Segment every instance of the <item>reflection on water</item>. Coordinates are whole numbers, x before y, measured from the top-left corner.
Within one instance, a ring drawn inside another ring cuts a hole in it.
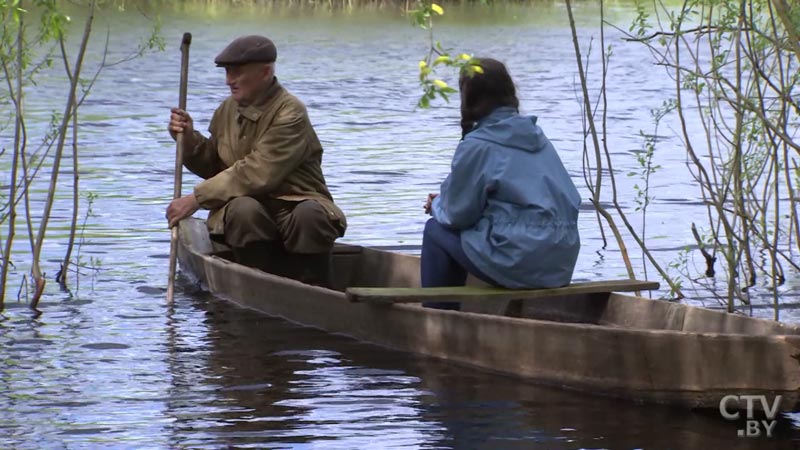
[[[117,283],[117,304],[101,300],[49,304],[43,317],[32,321],[19,311],[0,328],[3,362],[0,373],[0,448],[304,448],[309,446],[336,449],[377,448],[572,449],[576,448],[791,449],[800,437],[790,416],[782,417],[773,439],[739,439],[735,433],[743,424],[723,421],[716,410],[702,413],[625,402],[526,383],[516,379],[397,352],[299,326],[234,307],[212,298],[181,278],[174,307],[167,307],[161,297],[143,295],[131,284]]]
[[[208,351],[201,355],[178,346],[168,349],[176,386],[169,394],[180,400],[171,402],[166,414],[177,419],[172,423],[173,444],[194,448],[215,448],[222,442],[231,445],[267,445],[271,448],[287,448],[314,441],[324,448],[377,448],[421,448],[584,448],[763,448],[763,443],[735,439],[736,424],[727,423],[710,414],[693,414],[670,408],[643,406],[536,386],[512,379],[412,356],[299,327],[244,310],[232,308],[199,294],[177,306],[173,324],[177,335],[182,335],[186,310],[205,316]],[[785,439],[791,434],[787,420],[782,421],[780,432]],[[776,441],[774,448],[793,448]],[[201,394],[190,402],[191,392]]]
[[[325,448],[371,448],[379,435],[382,448],[436,447],[451,448],[530,448],[533,443],[548,448],[613,448],[640,446],[647,448],[761,448],[755,443],[741,442],[731,438],[736,427],[718,419],[665,408],[646,407],[543,388],[482,372],[470,371],[428,359],[422,359],[309,330],[195,297],[199,304],[190,305],[206,312],[211,351],[207,360],[212,372],[205,380],[219,393],[224,409],[202,416],[202,422],[216,424],[199,433],[195,420],[176,422],[177,436],[187,436],[180,443],[194,447],[221,442],[240,444],[295,445],[312,440],[324,444]]]
[[[329,184],[351,223],[345,241],[412,251],[420,248],[424,199],[445,176],[459,134],[457,103],[414,112],[418,95],[416,63],[426,49],[425,35],[391,13],[318,18],[272,12],[245,14],[214,9],[162,16],[169,51],[106,70],[82,111],[82,189],[98,194],[82,254],[99,258],[103,266],[94,280],[84,278],[76,295],[67,297],[51,281],[41,317],[32,319],[21,303],[11,303],[0,327],[0,448],[206,448],[235,447],[406,448],[789,448],[798,437],[788,416],[781,423],[780,438],[772,441],[736,439],[738,424],[722,421],[717,414],[699,414],[620,402],[536,386],[508,378],[402,354],[269,319],[210,299],[183,283],[172,308],[163,301],[169,239],[163,213],[172,190],[174,144],[165,132],[168,108],[177,102],[180,37],[185,30],[193,32],[188,103],[198,129],[205,129],[215,106],[226,96],[221,70],[212,66],[213,56],[233,37],[247,33],[269,34],[279,47],[278,78],[305,103],[325,148],[324,165]],[[464,9],[462,23],[444,22],[437,31],[446,45],[506,61],[518,85],[524,112],[535,114],[581,187],[580,109],[574,94],[572,47],[561,5],[539,4],[490,17]],[[622,175],[637,165],[633,156],[642,144],[637,132],[650,126],[644,111],[661,103],[655,94],[671,82],[657,77],[639,48],[618,44],[610,91],[617,108],[612,115],[610,141]],[[669,187],[650,207],[648,229],[657,252],[668,261],[692,239],[673,230],[676,207],[689,220],[703,220],[703,208],[685,171],[682,151],[658,153]],[[576,280],[625,277],[618,251],[603,249],[593,211],[583,207],[580,220],[583,245]],[[45,271],[54,275],[62,254],[69,200],[56,203],[53,238],[45,246]],[[148,25],[136,15],[112,23],[111,50],[118,55]],[[61,100],[30,95],[28,109],[42,116]],[[612,20],[632,17],[632,7],[618,4],[610,12]],[[594,6],[582,5],[578,17],[583,24],[595,19]],[[44,78],[37,92],[51,92],[56,78]],[[618,178],[622,191],[631,191],[635,179]],[[198,180],[187,172],[183,191],[189,191]],[[770,316],[770,310],[756,305],[753,314]],[[679,148],[679,142],[666,136],[664,146]],[[783,289],[798,289],[795,277]],[[795,319],[795,310],[786,310],[783,318]],[[19,238],[17,251],[25,251],[25,239]]]

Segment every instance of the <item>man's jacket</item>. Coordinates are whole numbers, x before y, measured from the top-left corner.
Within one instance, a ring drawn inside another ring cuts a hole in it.
[[[193,189],[200,207],[211,210],[207,222],[210,234],[224,234],[224,209],[229,200],[241,196],[252,196],[267,205],[271,198],[291,201],[316,200],[324,207],[332,221],[338,221],[342,236],[346,228],[346,220],[343,213],[335,204],[325,182],[321,167],[323,149],[309,119],[304,104],[283,88],[276,78],[271,86],[267,89],[249,106],[241,107],[231,98],[226,99],[214,113],[209,127],[210,137],[205,139],[199,132],[194,132],[195,146],[185,150],[183,161],[188,170],[205,179]]]

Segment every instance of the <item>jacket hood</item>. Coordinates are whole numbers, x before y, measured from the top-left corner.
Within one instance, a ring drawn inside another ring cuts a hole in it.
[[[512,107],[501,107],[496,109],[479,121],[474,129],[466,135],[464,139],[478,139],[494,143],[503,146],[530,152],[539,152],[548,142],[540,127],[536,124],[537,116],[522,116]]]

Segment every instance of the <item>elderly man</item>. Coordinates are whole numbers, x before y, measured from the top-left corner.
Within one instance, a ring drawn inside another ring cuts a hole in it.
[[[184,133],[184,166],[205,180],[194,187],[193,193],[172,201],[166,210],[170,227],[202,208],[210,210],[207,224],[211,238],[232,247],[237,262],[312,284],[329,285],[331,249],[336,238],[343,236],[346,228],[345,216],[334,203],[321,170],[322,147],[311,124],[304,104],[281,86],[275,76],[276,46],[264,36],[246,36],[234,40],[214,59],[217,66],[224,67],[231,95],[217,108],[211,120],[208,138],[194,130],[192,118],[187,112],[177,108],[172,108],[169,126],[170,134]]]

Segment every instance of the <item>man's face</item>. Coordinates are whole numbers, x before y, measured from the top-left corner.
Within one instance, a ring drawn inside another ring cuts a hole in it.
[[[226,73],[226,84],[230,87],[231,95],[241,106],[249,106],[257,97],[269,84],[273,78],[274,70],[272,64],[256,63],[251,63],[238,66],[229,66],[225,67]]]

